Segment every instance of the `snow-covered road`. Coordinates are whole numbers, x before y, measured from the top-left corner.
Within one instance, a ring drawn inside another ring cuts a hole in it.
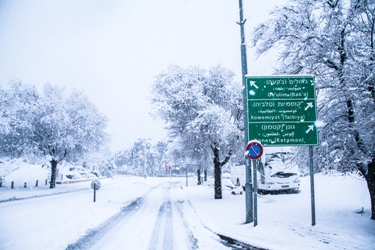
[[[244,224],[244,214],[245,202],[244,195],[231,195],[231,189],[227,187],[229,179],[223,179],[223,199],[219,200],[214,199],[213,178],[203,185],[197,185],[196,179],[190,178],[188,187],[185,178],[166,178],[131,176],[117,176],[100,180],[102,185],[97,194],[96,202],[93,202],[93,191],[90,187],[90,182],[63,185],[51,190],[46,186],[12,189],[8,187],[0,187],[0,250],[47,249],[103,249],[198,249],[202,250],[221,249],[234,249],[239,247],[227,244],[218,235],[226,236],[245,246],[257,246],[261,249],[373,249],[375,226],[374,221],[369,219],[371,210],[367,187],[363,180],[348,176],[326,176],[316,175],[317,225],[311,226],[309,183],[308,178],[301,178],[301,193],[291,195],[258,195],[259,214],[259,224],[255,227],[251,224]]]
[[[175,183],[165,183],[161,185],[153,188],[144,196],[138,199],[129,205],[123,208],[121,212],[107,221],[100,227],[82,238],[74,244],[71,244],[67,249],[124,249],[125,246],[128,249],[196,249],[195,241],[185,223],[178,205],[180,201],[175,200],[172,194],[176,188],[181,188]]]
[[[146,180],[139,178],[119,177],[118,179],[102,181],[102,187],[97,192],[96,202],[93,202],[93,191],[89,188],[79,188],[75,191],[71,191],[60,194],[10,201],[0,203],[0,250],[7,249],[17,250],[22,249],[213,249],[227,249],[215,234],[203,226],[190,203],[184,194],[181,182],[164,178],[151,178]]]

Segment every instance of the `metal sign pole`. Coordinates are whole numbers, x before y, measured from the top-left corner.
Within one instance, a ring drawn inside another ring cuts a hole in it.
[[[252,160],[253,164],[253,191],[254,199],[253,197],[254,211],[254,227],[257,226],[257,193],[257,160]]]
[[[257,170],[258,172],[257,165],[257,160],[260,159],[263,154],[263,147],[260,143],[260,142],[256,140],[251,140],[248,144],[245,151],[246,152],[246,156],[252,160],[253,170],[253,179],[251,179],[251,176],[249,181],[252,182],[252,189],[250,194],[253,201],[253,205],[252,209],[253,213],[252,216],[254,224],[254,227],[257,226]],[[251,167],[249,170],[250,174],[251,172]]]
[[[96,183],[94,183],[94,196],[93,201],[96,202]]]
[[[253,196],[252,183],[251,164],[246,164],[246,177],[245,190],[246,208],[246,223],[250,223],[253,222]],[[248,160],[245,161],[248,163]]]
[[[315,218],[315,202],[314,185],[314,177],[313,160],[313,146],[309,146],[309,150],[310,164],[310,177],[311,195],[311,205],[312,221],[312,225],[313,227],[316,223]]]

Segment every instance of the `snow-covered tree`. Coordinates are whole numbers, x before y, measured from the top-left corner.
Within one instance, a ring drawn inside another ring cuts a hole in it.
[[[234,72],[220,66],[216,66],[207,71],[198,67],[194,67],[182,68],[172,64],[167,71],[159,74],[152,86],[152,95],[151,99],[154,116],[160,118],[166,122],[168,132],[170,137],[174,139],[177,138],[183,147],[183,154],[191,158],[198,158],[208,156],[212,157],[214,165],[215,191],[215,199],[222,199],[221,180],[221,167],[228,162],[234,150],[242,141],[243,132],[241,131],[242,107],[241,84],[234,82]]]
[[[168,146],[169,145],[165,142],[160,141],[154,146],[155,158],[155,163],[159,173],[165,173],[165,168],[166,154]]]
[[[104,172],[105,167],[109,165],[113,165],[113,168],[118,169],[117,165],[115,164],[113,159],[111,156],[111,151],[109,147],[109,145],[108,145],[104,147],[101,147],[101,149],[91,153],[87,154],[85,154],[79,162],[81,162],[82,166],[96,172]]]
[[[374,88],[375,78],[374,74],[375,38],[375,2],[364,0],[290,0],[287,5],[277,8],[271,14],[271,18],[266,22],[256,27],[253,36],[253,44],[260,55],[274,48],[280,50],[279,62],[276,68],[276,74],[315,74],[318,93],[319,117],[326,125],[320,129],[320,137],[321,145],[315,148],[316,156],[315,160],[323,169],[333,169],[344,172],[358,171],[363,175],[367,182],[372,204],[372,219],[375,219],[375,95]]]
[[[121,167],[125,165],[130,166],[134,165],[133,164],[133,160],[132,151],[131,149],[123,149],[125,150],[121,150],[115,153],[112,158],[114,162],[117,167]]]
[[[0,113],[1,117],[0,122],[0,156],[16,157],[15,158],[32,153],[33,149],[32,147],[28,147],[28,143],[31,139],[32,135],[32,129],[30,123],[34,114],[38,112],[37,102],[39,97],[36,88],[30,85],[22,84],[17,81],[13,81],[6,85],[0,85]]]
[[[56,170],[57,164],[63,160],[74,161],[81,157],[86,153],[93,152],[107,144],[109,138],[104,131],[107,125],[107,121],[106,117],[99,113],[93,104],[81,93],[74,91],[66,98],[64,90],[50,84],[45,84],[42,94],[38,94],[35,88],[24,85],[19,82],[10,85],[8,89],[3,88],[1,94],[6,97],[9,104],[5,105],[10,109],[5,109],[1,106],[1,115],[5,118],[5,122],[2,126],[1,133],[1,154],[16,157],[27,154],[32,154],[45,157],[51,162],[51,175],[50,188],[55,188]]]
[[[148,173],[149,175],[153,175],[154,173],[154,166],[155,168],[154,160],[154,156],[151,143],[150,144],[150,139],[140,138],[134,143],[134,144],[132,148],[132,154],[135,161],[136,167],[137,168],[139,173]]]

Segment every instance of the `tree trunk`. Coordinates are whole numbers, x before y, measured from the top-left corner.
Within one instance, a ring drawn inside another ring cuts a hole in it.
[[[226,164],[229,160],[232,153],[232,150],[229,151],[228,154],[222,162],[220,162],[219,155],[219,148],[217,144],[213,144],[215,145],[211,147],[213,151],[214,157],[213,161],[214,165],[214,185],[215,195],[215,199],[222,199],[222,192],[221,173],[221,167]]]
[[[375,220],[375,158],[373,157],[371,163],[370,161],[367,165],[367,173],[360,165],[356,167],[362,174],[364,176],[367,183],[368,188],[370,196],[371,204],[371,219]],[[358,131],[358,130],[354,129],[353,133],[358,149],[364,154],[368,153],[366,148]],[[347,100],[347,108],[348,114],[349,128],[352,127],[355,122],[354,115],[354,109],[352,100]]]
[[[215,199],[222,199],[222,194],[221,177],[221,165],[219,161],[219,159],[214,158],[214,176],[215,186],[214,184],[215,190]]]
[[[56,175],[57,165],[57,161],[53,159],[50,161],[51,165],[51,173],[50,188],[55,188],[56,180]]]
[[[367,173],[365,176],[365,180],[366,179],[369,192],[370,196],[371,204],[371,219],[374,220],[375,220],[375,158],[373,158],[371,162],[368,164],[368,168]]]

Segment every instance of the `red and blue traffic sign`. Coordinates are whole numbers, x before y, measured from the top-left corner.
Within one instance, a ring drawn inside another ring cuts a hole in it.
[[[253,160],[257,160],[257,159],[261,158],[261,157],[263,153],[263,147],[259,141],[253,140],[249,142],[246,148],[246,156],[251,159]]]

